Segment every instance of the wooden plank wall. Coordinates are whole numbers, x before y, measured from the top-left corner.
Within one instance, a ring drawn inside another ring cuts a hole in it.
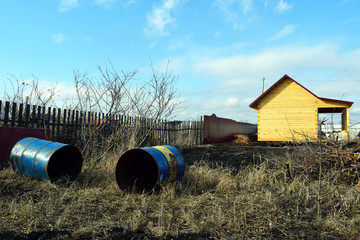
[[[258,141],[281,141],[304,140],[303,134],[307,135],[312,138],[317,136],[318,120],[318,116],[317,109],[318,105],[317,98],[297,84],[290,80],[284,80],[278,85],[261,100],[260,108],[258,111]]]

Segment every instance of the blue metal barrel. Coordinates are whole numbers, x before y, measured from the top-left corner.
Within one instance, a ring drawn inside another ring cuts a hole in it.
[[[184,174],[185,168],[185,162],[181,154],[175,147],[165,145],[163,146],[158,146],[138,148],[129,150],[122,155],[119,159],[116,168],[115,175],[118,186],[123,190],[141,192],[147,192],[153,189],[161,182],[166,180],[169,181],[174,181],[181,178]]]
[[[56,182],[60,180],[73,181],[78,177],[81,171],[83,160],[81,153],[76,147],[66,144],[44,140],[32,137],[28,137],[17,142],[12,149],[10,156],[10,162],[14,170],[22,175],[45,180],[49,180],[52,182]]]

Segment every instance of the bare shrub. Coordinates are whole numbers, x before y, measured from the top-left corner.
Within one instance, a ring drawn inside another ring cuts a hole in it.
[[[140,146],[145,143],[156,126],[158,121],[173,116],[177,111],[181,109],[181,101],[178,97],[175,85],[178,78],[169,71],[167,65],[165,72],[161,73],[152,65],[152,75],[149,81],[139,81],[136,77],[137,71],[125,73],[124,71],[117,71],[111,63],[104,68],[99,66],[100,78],[95,78],[89,77],[86,73],[82,73],[78,71],[74,71],[74,79],[77,95],[77,99],[76,104],[70,107],[82,111],[97,112],[101,114],[107,114],[104,120],[95,122],[90,124],[85,122],[80,133],[83,148],[82,152],[89,155],[98,154],[95,164],[105,157],[104,156],[115,149],[118,151]],[[119,115],[134,116],[135,121],[130,121],[114,119],[113,116]],[[147,118],[152,120],[147,122],[147,129],[141,129],[140,125],[145,126],[141,121],[146,121]],[[112,133],[104,136],[103,132],[108,130]]]
[[[360,161],[359,157],[360,148],[360,144],[358,141],[347,143],[340,141],[333,141],[329,139],[325,139],[318,143],[310,142],[300,145],[296,148],[294,148],[293,154],[289,160],[289,162],[295,174],[309,177],[313,179],[319,178],[319,173],[323,179],[339,184],[344,183],[354,185],[358,183],[359,179]],[[320,163],[322,168],[320,173]],[[320,157],[322,161],[320,162]]]

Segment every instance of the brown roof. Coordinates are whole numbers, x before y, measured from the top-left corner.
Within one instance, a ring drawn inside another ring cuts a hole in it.
[[[289,79],[294,82],[300,86],[315,97],[321,100],[327,101],[331,101],[339,103],[349,104],[349,108],[353,103],[354,102],[339,100],[335,99],[325,98],[319,97],[303,86],[287,75],[286,74],[281,78],[268,89],[256,99],[249,105],[249,107],[254,108],[257,103],[269,92],[276,86],[285,79]]]

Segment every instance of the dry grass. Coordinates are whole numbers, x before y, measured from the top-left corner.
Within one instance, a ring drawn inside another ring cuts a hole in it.
[[[100,239],[120,238],[121,235],[136,239],[172,239],[176,238],[199,239],[352,239],[360,238],[360,185],[351,186],[344,184],[335,185],[330,181],[323,181],[322,190],[330,192],[321,199],[322,217],[317,217],[316,206],[318,182],[302,174],[289,178],[283,163],[289,159],[270,159],[256,166],[248,166],[236,171],[222,166],[212,167],[199,160],[193,165],[187,166],[184,178],[173,183],[164,183],[159,193],[145,194],[126,193],[120,190],[115,182],[114,169],[118,156],[115,155],[100,163],[96,168],[91,167],[91,160],[87,160],[80,176],[74,183],[67,187],[27,178],[17,174],[9,167],[0,170],[0,214],[1,218],[0,233],[2,237],[31,237],[34,232],[41,233],[44,239],[89,239],[93,238]]]

